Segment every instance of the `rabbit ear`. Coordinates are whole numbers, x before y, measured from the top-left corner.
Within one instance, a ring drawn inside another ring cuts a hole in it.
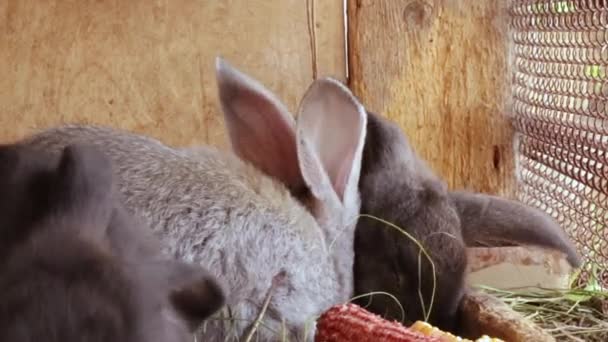
[[[203,268],[197,265],[175,260],[163,260],[152,265],[152,269],[147,271],[156,276],[163,277],[167,285],[165,295],[177,313],[188,322],[191,328],[194,329],[204,320],[212,315],[224,305],[225,301],[225,291],[218,281]]]
[[[104,233],[110,220],[113,208],[113,175],[110,160],[102,153],[95,148],[85,145],[70,145],[64,149],[61,157],[52,190],[52,196],[56,201],[55,205],[59,208],[58,213],[69,222],[75,223],[78,228],[86,228],[93,229],[102,228],[101,231],[94,232],[95,235]]]
[[[526,205],[520,202],[489,195],[462,191],[450,192],[449,196],[460,214],[463,237],[468,246],[534,245],[559,250],[567,255],[569,263],[574,267],[579,267],[581,263],[581,258],[575,246],[556,221],[543,211]]]
[[[224,305],[225,300],[223,292],[221,288],[213,278],[200,278],[189,283],[171,292],[170,297],[171,302],[176,310],[189,322],[191,327],[195,327],[212,315]]]
[[[298,118],[298,155],[303,176],[308,186],[316,197],[325,200],[332,190],[337,195],[337,199],[344,203],[356,196],[361,164],[361,156],[363,148],[366,130],[366,113],[363,107],[355,98],[347,88],[339,82],[330,78],[323,78],[314,82],[307,91],[301,103]]]
[[[242,159],[248,161],[267,174],[283,182],[291,188],[301,187],[303,183],[297,160],[293,117],[281,102],[268,90],[258,82],[235,69],[222,59],[218,57],[216,61],[216,74],[220,101],[233,151]]]

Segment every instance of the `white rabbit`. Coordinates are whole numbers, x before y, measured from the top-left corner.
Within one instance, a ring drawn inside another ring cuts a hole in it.
[[[360,204],[358,184],[367,117],[364,109],[345,86],[329,78],[314,80],[300,103],[297,123],[282,103],[258,82],[236,70],[218,58],[216,62],[217,82],[226,125],[235,155],[210,148],[199,149],[195,156],[151,138],[105,127],[69,125],[45,130],[25,139],[22,143],[57,151],[69,144],[83,142],[95,145],[111,158],[116,170],[121,192],[129,209],[144,219],[165,244],[167,252],[179,259],[199,263],[223,283],[227,304],[236,319],[236,330],[242,336],[258,314],[274,280],[281,280],[273,290],[263,325],[257,330],[260,340],[280,339],[279,330],[285,326],[289,340],[313,339],[314,319],[330,306],[347,301],[353,292],[354,231]],[[204,338],[214,340],[224,337],[223,322],[206,326]]]

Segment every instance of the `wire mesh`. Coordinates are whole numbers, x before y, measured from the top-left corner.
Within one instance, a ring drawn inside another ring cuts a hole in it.
[[[518,194],[521,200],[545,211],[554,217],[574,240],[584,257],[589,271],[594,265],[597,272],[587,272],[608,286],[608,57],[608,0],[566,1],[511,0],[510,9],[514,59],[512,92],[513,98],[512,120],[519,140],[517,155],[519,167],[517,171],[520,183]]]

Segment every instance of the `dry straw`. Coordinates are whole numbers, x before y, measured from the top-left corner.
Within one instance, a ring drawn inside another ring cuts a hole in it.
[[[608,291],[602,287],[597,277],[590,277],[586,284],[579,286],[573,286],[578,282],[575,276],[570,289],[562,290],[545,289],[539,288],[535,291],[508,291],[485,287],[479,287],[484,291],[493,295],[507,304],[514,310],[522,314],[549,333],[558,341],[575,341],[604,342],[608,341]]]

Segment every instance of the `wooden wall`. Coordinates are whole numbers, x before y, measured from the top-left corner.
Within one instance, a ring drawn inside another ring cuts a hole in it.
[[[349,70],[350,86],[370,110],[381,113],[397,121],[407,133],[413,146],[451,186],[514,196],[514,165],[512,145],[512,130],[504,114],[508,92],[507,57],[507,28],[505,2],[488,0],[480,1],[454,0],[348,0],[349,47]]]
[[[84,0],[2,0],[0,4],[0,141],[15,139],[34,130],[63,122],[82,122],[112,125],[156,136],[172,144],[225,143],[222,120],[218,112],[214,74],[214,57],[221,54],[235,66],[257,78],[274,91],[293,109],[314,75],[329,75],[345,80],[343,1],[262,0],[200,1],[190,0],[100,0],[96,1]]]
[[[225,145],[223,124],[218,108],[214,78],[214,57],[220,54],[242,70],[259,79],[282,98],[292,110],[314,76],[330,75],[345,81],[346,59],[342,0],[238,0],[224,1],[196,0],[80,0],[2,0],[0,4],[0,141],[12,140],[38,129],[64,122],[79,122],[105,124],[149,134],[175,145],[208,144]],[[512,135],[503,113],[505,93],[500,86],[506,83],[506,38],[500,1],[428,0],[348,0],[349,83],[368,108],[396,120],[405,130],[415,148],[452,187],[465,187],[487,192],[511,194],[513,182]]]

